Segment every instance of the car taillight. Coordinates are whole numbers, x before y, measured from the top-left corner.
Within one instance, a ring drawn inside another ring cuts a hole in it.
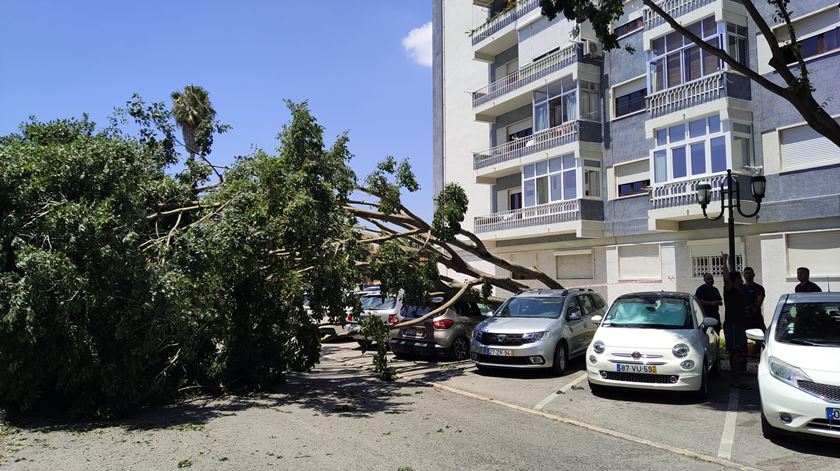
[[[454,321],[451,319],[438,319],[440,320],[435,320],[433,323],[433,327],[436,329],[447,329],[454,325]]]
[[[389,325],[393,325],[398,323],[398,320],[397,315],[393,314],[392,314],[388,316],[388,321],[387,321]]]
[[[348,322],[353,322],[353,317],[352,313],[351,313],[347,315],[346,320]]]

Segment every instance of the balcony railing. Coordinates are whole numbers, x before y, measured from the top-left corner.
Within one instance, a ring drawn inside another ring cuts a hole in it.
[[[476,233],[483,233],[565,222],[580,220],[580,200],[570,200],[545,204],[477,217],[474,220],[474,228]]]
[[[472,93],[473,107],[480,105],[546,76],[551,73],[561,69],[577,61],[582,46],[578,43],[574,43],[550,54],[540,60],[527,64],[515,72],[504,77]]]
[[[647,96],[647,103],[648,113],[651,118],[660,116],[704,103],[726,95],[726,79],[724,71],[719,72]]]
[[[676,18],[707,4],[713,3],[717,0],[665,0],[657,4],[666,13],[672,17]],[[648,30],[665,23],[665,20],[650,8],[644,8],[644,17],[645,29]]]
[[[474,162],[473,166],[475,170],[507,161],[576,141],[578,137],[578,121],[571,121],[519,139],[496,146],[481,153],[473,154]]]
[[[700,182],[709,182],[712,187],[711,191],[712,201],[720,201],[720,188],[726,181],[726,174],[718,174],[709,176],[700,177],[687,180],[659,185],[653,187],[650,194],[651,206],[656,209],[690,205],[698,205],[696,198],[696,185]]]
[[[472,45],[474,46],[509,25],[515,22],[519,17],[523,16],[535,8],[539,7],[539,0],[519,0],[515,6],[499,13],[477,28],[472,33]]]

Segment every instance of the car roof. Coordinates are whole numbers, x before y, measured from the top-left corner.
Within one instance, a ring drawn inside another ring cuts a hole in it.
[[[643,292],[628,293],[620,296],[615,300],[632,297],[641,296],[656,297],[654,296],[673,298],[679,298],[690,299],[692,296],[692,294],[684,292],[664,291],[647,291]]]
[[[582,293],[599,294],[588,288],[572,288],[570,289],[540,289],[524,291],[515,295],[515,297],[547,297],[545,298],[564,297],[573,294]]]
[[[786,296],[785,303],[795,303],[818,302],[823,302],[840,301],[840,293],[834,292],[819,292],[817,293],[790,293],[783,295]]]

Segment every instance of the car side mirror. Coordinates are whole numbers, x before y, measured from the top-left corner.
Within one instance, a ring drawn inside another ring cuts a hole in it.
[[[714,327],[718,325],[719,325],[719,321],[717,319],[710,317],[705,317],[703,320],[703,324],[701,325],[705,328],[706,327]]]
[[[753,340],[757,342],[762,342],[765,340],[765,336],[761,329],[754,328],[752,329],[746,330],[746,335],[748,339]]]
[[[582,317],[581,313],[578,309],[574,311],[570,311],[567,316],[568,321],[569,320],[580,320]]]
[[[590,318],[592,322],[600,324],[600,323],[603,319],[603,316],[599,315],[595,315]]]

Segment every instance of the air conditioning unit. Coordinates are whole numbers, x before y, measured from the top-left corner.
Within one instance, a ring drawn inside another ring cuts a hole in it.
[[[601,44],[595,41],[589,40],[585,40],[585,54],[590,56],[594,58],[598,58],[603,57],[604,53],[603,48]]]

